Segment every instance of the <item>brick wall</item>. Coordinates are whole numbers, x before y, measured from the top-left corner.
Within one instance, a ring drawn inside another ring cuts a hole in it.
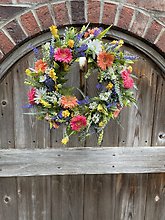
[[[122,30],[138,36],[143,40],[147,41],[152,45],[154,45],[163,55],[165,52],[165,1],[161,0],[84,0],[0,0],[0,59],[1,59],[11,52],[14,47],[29,37],[48,29],[50,25],[55,24],[58,26],[74,24],[81,24],[89,22],[93,23],[97,23],[108,25],[112,24]]]

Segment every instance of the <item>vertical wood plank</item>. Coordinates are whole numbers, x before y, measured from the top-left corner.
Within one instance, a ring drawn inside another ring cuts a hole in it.
[[[0,84],[0,148],[13,148],[15,144],[14,141],[14,122],[13,107],[14,109],[13,102],[13,74],[9,71],[8,75],[4,79]]]
[[[121,113],[120,117],[121,125],[124,127],[119,129],[119,146],[137,146],[141,145],[146,146],[150,146],[151,144],[151,137],[153,121],[154,114],[154,110],[156,91],[157,77],[157,73],[154,67],[154,65],[150,65],[150,63],[148,59],[143,59],[141,58],[134,66],[134,70],[136,73],[138,78],[137,83],[138,91],[136,92],[136,96],[138,109],[137,110],[133,104],[131,108],[124,109]]]
[[[51,219],[51,209],[50,190],[50,178],[46,177],[31,177],[23,178],[25,177],[19,178],[18,179],[18,195],[19,207],[18,211],[20,220],[46,220]]]
[[[156,99],[155,106],[154,118],[153,122],[152,139],[152,147],[153,145],[158,146],[165,146],[165,81],[159,74],[158,78],[157,87]]]
[[[52,219],[55,220],[57,219],[62,220],[83,220],[83,191],[84,191],[82,182],[84,178],[83,175],[78,175],[76,176],[53,176],[52,179]]]
[[[14,106],[15,128],[15,139],[17,143],[18,148],[25,148],[31,146],[32,148],[41,147],[47,147],[50,143],[50,133],[48,128],[48,124],[45,122],[38,121],[35,117],[36,116],[32,116],[24,114],[24,113],[32,111],[34,111],[33,109],[29,110],[21,107],[28,103],[27,96],[28,86],[24,85],[25,75],[25,70],[30,66],[32,66],[28,64],[34,62],[33,59],[34,59],[33,55],[29,54],[26,56],[17,63],[12,70],[12,74],[14,75],[14,84],[13,88],[14,98]]]
[[[114,219],[115,211],[115,189],[116,175],[86,175],[85,178],[85,186],[84,207],[84,219],[87,220],[98,220],[103,219],[105,220]]]
[[[16,178],[14,177],[12,178],[0,178],[0,219],[3,220],[18,220],[17,202],[17,191]]]
[[[117,175],[116,182],[116,191],[115,212],[115,220],[121,219],[124,220],[143,220],[145,215],[146,196],[147,186],[147,176],[149,176],[145,174],[139,175],[141,174],[128,174],[130,175],[125,174],[123,175]]]
[[[164,220],[165,218],[165,213],[164,209],[165,205],[165,174],[163,173],[161,174],[149,174],[148,185],[147,196],[146,205],[145,220],[156,220],[154,219]]]

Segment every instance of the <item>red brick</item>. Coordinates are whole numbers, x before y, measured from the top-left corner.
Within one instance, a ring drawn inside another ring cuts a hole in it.
[[[163,26],[156,21],[153,21],[150,26],[147,30],[146,34],[145,34],[144,38],[152,43],[154,43],[154,42],[159,34],[163,27]]]
[[[0,48],[4,54],[6,54],[15,46],[13,44],[8,38],[1,30],[0,33],[0,37],[1,41],[0,44]]]
[[[120,13],[120,14],[117,26],[124,29],[128,30],[129,28],[130,22],[131,22],[134,11],[133,9],[127,7],[123,7]]]
[[[58,25],[65,25],[70,23],[69,20],[68,11],[66,5],[66,3],[61,3],[57,4],[54,4],[53,7],[55,15],[56,23]]]
[[[5,26],[5,28],[8,32],[12,38],[17,44],[26,38],[26,36],[23,31],[19,25],[16,20],[14,20],[12,21]]]
[[[92,0],[88,0],[88,21],[91,22],[95,23],[99,23],[100,13],[100,1]]]
[[[127,0],[127,3],[130,3],[138,7],[144,8],[149,10],[160,11],[165,11],[165,1],[163,0]]]
[[[79,23],[84,23],[85,21],[85,14],[84,5],[84,1],[80,1],[81,0],[77,1],[71,1],[71,6],[72,22],[73,24],[77,23],[81,24]]]
[[[135,20],[132,26],[131,31],[136,34],[140,36],[142,36],[146,27],[147,23],[149,19],[149,16],[146,15],[140,12],[138,12],[137,16],[136,14]]]
[[[104,3],[104,7],[103,14],[102,23],[105,24],[110,25],[114,23],[117,9],[117,5],[115,4],[108,3]]]
[[[165,53],[165,30],[163,33],[156,44],[156,45],[159,49]]]
[[[36,21],[32,13],[30,12],[27,13],[21,16],[21,22],[25,30],[29,36],[33,35],[39,32],[40,32],[40,30]]]
[[[17,0],[18,3],[45,3],[49,2],[49,0]]]
[[[11,6],[0,6],[0,22],[9,20],[10,19],[11,19],[19,14],[23,13],[27,8],[28,7],[18,7],[10,5]]]
[[[38,8],[36,11],[38,17],[41,24],[44,30],[45,29],[46,29],[50,27],[53,23],[53,21],[50,14],[49,10],[47,6],[43,6],[43,7]]]
[[[12,3],[12,0],[0,0],[0,3]]]

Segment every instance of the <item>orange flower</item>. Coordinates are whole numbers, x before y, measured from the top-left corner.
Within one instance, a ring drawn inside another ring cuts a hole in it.
[[[114,55],[110,54],[111,53],[102,52],[100,53],[99,54],[97,58],[97,63],[99,67],[103,70],[106,70],[108,66],[109,67],[112,66],[114,59]]]
[[[45,71],[47,67],[47,63],[45,61],[44,63],[42,59],[41,59],[35,62],[35,69],[36,71],[40,71],[45,72]]]
[[[73,108],[78,105],[77,100],[78,99],[74,96],[62,96],[61,99],[61,105],[66,109],[67,108],[71,108],[69,109]]]

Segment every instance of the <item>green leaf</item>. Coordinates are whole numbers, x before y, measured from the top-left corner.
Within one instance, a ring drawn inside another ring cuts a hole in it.
[[[110,26],[100,33],[97,37],[97,39],[102,39],[106,34],[108,32],[112,25]]]

